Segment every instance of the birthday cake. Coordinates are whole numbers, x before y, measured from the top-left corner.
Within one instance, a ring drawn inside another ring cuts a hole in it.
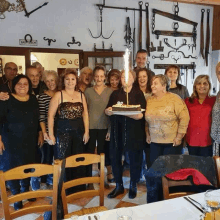
[[[141,106],[139,105],[127,105],[122,103],[124,102],[118,102],[118,103],[112,106],[112,111],[141,111]]]

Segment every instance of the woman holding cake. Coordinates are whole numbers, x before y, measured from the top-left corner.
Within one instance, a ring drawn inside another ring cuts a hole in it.
[[[151,165],[160,155],[177,154],[181,154],[182,147],[178,145],[180,145],[185,134],[186,133],[189,121],[189,113],[187,107],[185,103],[178,95],[168,92],[169,86],[169,79],[164,75],[160,74],[153,77],[151,82],[152,96],[147,99],[147,106],[145,114],[146,121],[148,126],[147,135],[147,142],[150,143],[150,159]]]
[[[124,115],[113,115],[112,110],[112,106],[118,108],[122,107],[122,109],[126,111],[132,110],[132,108],[136,109],[141,108],[141,109],[146,108],[146,101],[143,92],[138,88],[132,86],[136,78],[136,75],[134,71],[130,70],[128,83],[126,85],[125,78],[125,73],[123,70],[121,78],[122,88],[113,92],[110,97],[105,113],[110,116],[111,124],[110,149],[110,154],[112,165],[113,172],[115,179],[116,184],[116,188],[108,195],[108,198],[114,198],[120,194],[124,194],[124,189],[123,185],[122,176],[123,171],[122,166],[122,157],[123,151],[127,151],[129,156],[130,162],[130,173],[131,181],[130,179],[129,198],[133,199],[136,197],[137,191],[137,183],[140,177],[144,145],[146,140],[145,139],[145,132],[143,128],[145,123],[143,117],[143,113],[138,113],[134,115],[129,115],[128,113]],[[129,106],[126,106],[127,102],[126,92],[128,92],[128,97],[129,105],[134,105],[129,110]],[[119,102],[124,104],[125,106],[118,104]]]

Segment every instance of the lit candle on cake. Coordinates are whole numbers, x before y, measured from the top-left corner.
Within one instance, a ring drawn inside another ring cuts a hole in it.
[[[128,87],[129,73],[129,51],[127,47],[125,52],[124,59],[124,63],[125,75],[126,89],[127,101],[127,105],[129,105],[128,98]]]

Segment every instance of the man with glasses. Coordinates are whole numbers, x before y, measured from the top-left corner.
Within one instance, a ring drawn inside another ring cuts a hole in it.
[[[16,64],[12,62],[9,62],[5,64],[4,70],[4,74],[1,78],[0,76],[0,100],[7,100],[9,97],[9,95],[7,94],[11,93],[12,84],[12,80],[14,79],[18,72],[18,68]]]

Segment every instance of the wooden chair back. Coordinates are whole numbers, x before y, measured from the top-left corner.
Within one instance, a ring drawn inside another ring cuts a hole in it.
[[[170,193],[170,187],[179,186],[191,186],[194,184],[190,181],[192,180],[184,180],[180,181],[180,180],[177,181],[168,179],[168,178],[164,176],[162,177],[162,181],[163,193],[164,199],[169,199],[184,196],[194,194],[193,192],[182,192]],[[220,157],[214,156],[213,158],[215,163],[216,172],[217,182],[217,186],[215,187],[219,188],[220,186]]]
[[[216,171],[217,183],[217,188],[220,188],[220,157],[218,156],[214,156],[213,159],[214,157]]]
[[[163,176],[162,179],[163,193],[164,199],[168,199],[175,198],[179,197],[193,194],[193,192],[182,192],[170,193],[170,187],[181,186],[189,186],[193,185],[191,181],[189,180],[179,180],[177,181],[168,179],[167,177]]]
[[[5,172],[0,171],[0,179],[1,197],[3,205],[4,214],[5,220],[10,220],[27,214],[39,212],[52,211],[52,220],[56,220],[57,216],[57,199],[58,181],[60,173],[60,165],[59,161],[54,161],[54,165],[36,164],[32,164],[20,166]],[[18,180],[33,177],[37,177],[49,174],[53,174],[53,189],[49,190],[50,189],[44,190],[30,191],[22,193],[8,197],[7,195],[5,182],[11,180]],[[9,208],[9,204],[13,203],[27,199],[43,197],[48,197],[52,197],[52,204],[45,204],[35,205],[15,211],[10,213]]]
[[[63,183],[62,192],[61,194],[62,198],[64,211],[64,215],[68,215],[67,203],[75,199],[86,197],[99,196],[100,198],[100,206],[104,206],[104,173],[105,157],[103,153],[101,155],[91,154],[79,154],[71,156],[67,158],[66,159],[66,168],[91,165],[91,164],[100,163],[100,176],[98,177],[85,177],[73,180],[66,182]],[[90,184],[88,183],[99,183],[99,187],[100,186],[98,190],[87,190],[71,194],[67,196],[65,190],[75,186],[86,184]]]

